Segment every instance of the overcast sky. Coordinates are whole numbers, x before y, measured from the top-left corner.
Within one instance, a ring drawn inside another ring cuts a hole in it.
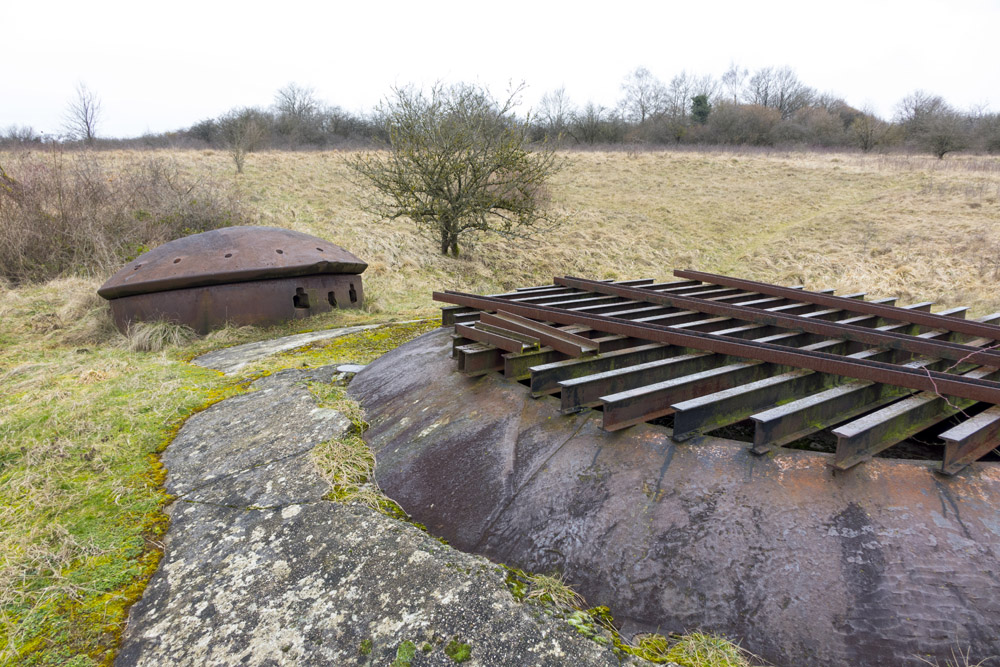
[[[563,86],[575,104],[591,100],[610,107],[618,101],[623,77],[641,65],[666,82],[678,72],[719,76],[733,63],[752,70],[765,66],[791,66],[804,83],[820,91],[835,93],[857,108],[867,104],[886,117],[902,97],[918,88],[939,95],[961,109],[983,104],[1000,111],[1000,0],[856,0],[767,2],[762,0],[695,2],[574,1],[351,2],[286,0],[227,2],[213,0],[156,2],[0,0],[4,65],[0,81],[0,131],[13,124],[59,134],[62,116],[80,81],[99,96],[103,110],[98,135],[123,137],[183,128],[237,106],[270,106],[276,90],[290,82],[314,88],[317,98],[355,112],[371,109],[395,84],[474,81],[501,93],[510,82],[526,82],[525,107],[534,105],[545,92]]]

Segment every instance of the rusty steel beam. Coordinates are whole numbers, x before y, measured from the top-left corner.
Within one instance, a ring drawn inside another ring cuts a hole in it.
[[[561,398],[561,410],[567,413],[601,404],[603,397],[682,377],[725,365],[727,360],[732,363],[733,359],[707,352],[694,352],[648,362],[565,380],[558,382]]]
[[[715,392],[730,386],[759,380],[773,372],[771,365],[761,361],[748,361],[710,369],[619,393],[601,397],[602,412],[602,429],[609,431],[614,431],[672,413],[671,404],[704,394]]]
[[[659,360],[685,353],[685,349],[674,346],[651,343],[622,349],[597,356],[551,362],[530,367],[531,392],[534,397],[550,394],[560,390],[559,381],[582,377]]]
[[[955,360],[967,360],[974,363],[1000,365],[1000,352],[979,350],[962,344],[913,339],[910,335],[873,331],[869,329],[846,324],[809,320],[792,316],[786,316],[752,308],[743,308],[682,297],[669,297],[661,295],[649,295],[648,300],[712,314],[777,326],[792,330],[802,330],[830,337],[844,338],[868,345],[889,347],[915,353]],[[936,315],[926,315],[932,318],[929,322],[916,321],[925,315],[903,309],[838,297],[822,297],[836,299],[835,306],[865,304],[878,311],[867,313],[890,319],[960,332],[958,325],[987,328],[1000,339],[1000,328]],[[613,286],[582,279],[566,277],[555,279],[558,283],[624,298],[637,298],[634,288]],[[842,309],[854,312],[867,312],[855,306]],[[942,319],[955,325],[941,324]]]
[[[832,466],[845,470],[914,435],[975,404],[974,399],[948,398],[934,391],[925,391],[904,399],[831,431],[837,437],[837,449]],[[1000,378],[1000,371],[994,368],[985,367],[966,372],[962,377],[990,380]]]
[[[495,330],[491,330],[478,326],[472,326],[457,324],[454,329],[458,335],[482,343],[491,345],[508,352],[520,352],[533,347],[538,347],[538,340],[531,343],[521,339],[517,339]]]
[[[471,376],[481,375],[489,372],[503,369],[503,358],[499,349],[493,346],[476,343],[457,348],[457,355],[458,371]]]
[[[773,447],[787,444],[807,435],[849,420],[877,409],[892,401],[913,394],[915,390],[869,381],[853,380],[822,392],[762,411],[751,416],[755,423],[755,432],[752,452],[763,455]],[[905,362],[905,366],[916,369],[941,370],[950,364],[943,360],[927,357]],[[964,317],[966,308],[947,309],[941,313],[957,317]],[[956,336],[953,332],[938,330],[919,334],[923,336]],[[979,319],[982,323],[1000,320],[1000,312]],[[873,354],[873,350],[862,354]]]
[[[581,324],[599,330],[663,343],[697,348],[720,353],[863,379],[878,381],[921,390],[938,390],[948,395],[1000,404],[1000,383],[987,380],[936,373],[925,373],[890,364],[868,361],[851,360],[834,355],[757,342],[751,342],[695,332],[680,332],[670,328],[649,324],[637,324],[627,320],[598,315],[583,315],[549,307],[512,304],[507,301],[454,292],[434,292],[434,300],[488,310],[500,307],[520,315],[543,321],[552,321],[558,324]]]
[[[673,273],[679,277],[700,280],[714,284],[755,291],[776,296],[787,296],[800,300],[862,313],[877,315],[888,319],[905,317],[904,321],[936,329],[945,329],[974,336],[1000,340],[1000,327],[993,325],[974,322],[935,314],[916,312],[909,310],[902,314],[898,312],[899,308],[864,302],[851,301],[840,297],[804,291],[794,291],[785,287],[702,272],[677,270]]]
[[[698,397],[673,406],[674,411],[673,438],[679,442],[703,433],[744,420],[769,407],[794,402],[845,383],[851,383],[846,378],[802,369],[796,370],[753,383],[724,390],[715,394]],[[899,351],[876,348],[870,348],[847,356],[854,358],[898,362]],[[833,338],[810,346],[805,349],[828,349],[830,345],[842,342]],[[882,331],[917,327],[906,322],[880,327]],[[938,330],[919,335],[928,338],[957,335],[952,333]],[[876,319],[870,316],[860,315],[849,320]],[[794,420],[786,415],[784,427],[789,427]],[[754,451],[761,454],[755,443]]]
[[[548,347],[543,347],[537,350],[531,350],[521,353],[512,353],[504,354],[503,372],[505,377],[518,380],[527,379],[530,375],[530,368],[538,365],[551,363],[567,359],[567,355]],[[599,354],[604,354],[644,344],[646,342],[625,336],[617,335],[603,335],[590,339],[593,343],[597,344]],[[590,357],[579,357],[585,359]]]
[[[590,374],[584,369],[591,368],[593,373],[602,373],[619,369],[623,370],[621,376],[608,376],[615,381],[614,389],[600,389],[601,381],[588,382],[586,389],[571,385],[570,394],[563,397],[563,410],[570,410],[586,405],[596,404],[596,398],[603,394],[621,391],[639,386],[633,376],[627,373],[629,365],[623,357],[615,359],[613,365],[604,365],[598,360],[580,361],[577,367],[571,367],[570,361],[551,368],[546,368],[542,374],[545,379],[536,379],[536,372],[540,370],[532,367],[532,391],[535,396],[560,390],[559,380],[583,379]],[[761,325],[743,325],[736,327],[715,330],[714,334],[736,337],[766,338],[768,342],[781,341],[787,345],[797,341],[805,345],[809,340],[799,340],[813,335],[794,332],[780,332],[774,328]],[[680,353],[674,352],[653,358],[648,354],[636,355],[633,359],[638,364],[654,361]],[[572,396],[577,392],[588,392],[585,402],[581,403]],[[845,311],[828,310],[811,313],[817,315],[842,313]],[[875,321],[875,318],[861,317],[856,320],[867,319]],[[721,356],[718,364],[733,362],[731,360],[723,362]],[[666,375],[653,381],[668,379]],[[674,374],[677,369],[673,368],[668,371]],[[815,304],[807,306],[816,309]],[[776,306],[783,309],[788,306]]]
[[[560,330],[499,309],[496,314],[484,313],[480,321],[485,324],[503,328],[529,337],[564,354],[575,357],[588,353],[597,353],[599,346],[589,339],[572,333]]]
[[[940,434],[940,438],[946,443],[941,469],[943,474],[954,475],[971,463],[981,458],[1000,446],[1000,406],[993,406],[984,411]]]

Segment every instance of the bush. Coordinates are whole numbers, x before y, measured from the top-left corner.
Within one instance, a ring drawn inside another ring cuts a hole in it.
[[[175,238],[215,228],[252,222],[255,215],[243,205],[233,189],[202,179],[182,175],[176,164],[163,158],[143,155],[123,158],[89,152],[22,152],[0,154],[0,277],[15,284],[39,281],[70,275],[105,276],[117,271],[124,263],[147,250]]]
[[[427,95],[415,89],[397,89],[379,110],[379,121],[389,138],[388,150],[362,153],[348,161],[358,184],[369,192],[364,209],[386,220],[408,217],[440,243],[441,254],[458,255],[460,238],[478,232],[493,232],[506,236],[522,236],[558,221],[545,207],[547,197],[546,182],[561,166],[550,146],[529,147],[530,121],[518,120],[513,111],[520,88],[499,102],[485,89],[464,83],[448,87],[437,85]]]

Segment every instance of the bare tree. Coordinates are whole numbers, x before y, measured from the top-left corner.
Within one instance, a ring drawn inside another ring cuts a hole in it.
[[[82,82],[77,85],[75,98],[69,103],[63,119],[63,130],[71,139],[84,141],[88,145],[93,145],[96,138],[97,128],[101,113],[101,102],[95,93],[91,91]]]
[[[276,91],[274,107],[279,116],[303,119],[313,115],[318,111],[320,106],[315,97],[314,88],[301,86],[293,82]]]
[[[870,106],[865,106],[851,124],[849,128],[850,135],[855,144],[864,152],[870,152],[884,142],[890,127],[888,123],[881,120]]]
[[[897,120],[901,125],[908,141],[942,159],[948,153],[963,149],[969,144],[969,124],[965,117],[946,103],[942,97],[934,95],[918,90],[905,97],[897,106]]]
[[[521,88],[516,89],[504,100],[495,100],[488,90],[465,84],[448,87],[434,86],[429,95],[410,89],[397,89],[379,110],[379,119],[389,140],[389,150],[360,153],[349,162],[359,182],[370,191],[364,208],[384,219],[407,217],[438,240],[442,254],[458,255],[460,237],[478,231],[490,231],[512,237],[557,222],[546,206],[546,182],[562,165],[550,149],[528,150],[530,119],[522,120],[514,114]]]
[[[748,69],[739,67],[735,63],[731,63],[729,69],[722,75],[721,80],[722,86],[728,98],[731,97],[732,104],[737,104],[741,101],[740,97],[744,90],[746,78],[750,75]]]
[[[623,139],[624,133],[620,119],[603,106],[588,101],[583,107],[573,114],[568,132],[573,139],[578,143],[594,144],[604,142],[613,142]]]
[[[745,96],[750,104],[776,109],[781,113],[782,118],[787,119],[798,110],[810,104],[815,94],[812,89],[806,86],[800,81],[791,68],[787,67],[780,68],[764,67],[755,72],[747,84]]]
[[[571,120],[574,114],[574,108],[563,86],[553,91],[545,93],[540,100],[536,120],[548,138],[557,140],[562,136],[566,134]]]
[[[238,173],[242,173],[247,153],[253,152],[261,146],[267,134],[267,114],[256,108],[243,108],[233,110],[219,118],[218,124],[223,140],[234,161]]]
[[[621,102],[622,108],[627,119],[641,124],[649,118],[663,113],[667,98],[666,90],[662,82],[643,67],[638,67],[626,77],[621,86],[624,96]]]

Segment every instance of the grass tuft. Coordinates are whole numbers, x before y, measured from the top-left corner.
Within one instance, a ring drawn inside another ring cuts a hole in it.
[[[558,609],[565,610],[574,610],[583,608],[585,604],[584,598],[571,588],[565,581],[560,573],[551,574],[533,574],[527,575],[528,589],[524,600],[539,602],[552,605]]]
[[[135,322],[129,327],[126,337],[127,348],[134,352],[157,352],[170,348],[184,346],[196,339],[198,335],[189,327],[175,323],[161,320]]]

